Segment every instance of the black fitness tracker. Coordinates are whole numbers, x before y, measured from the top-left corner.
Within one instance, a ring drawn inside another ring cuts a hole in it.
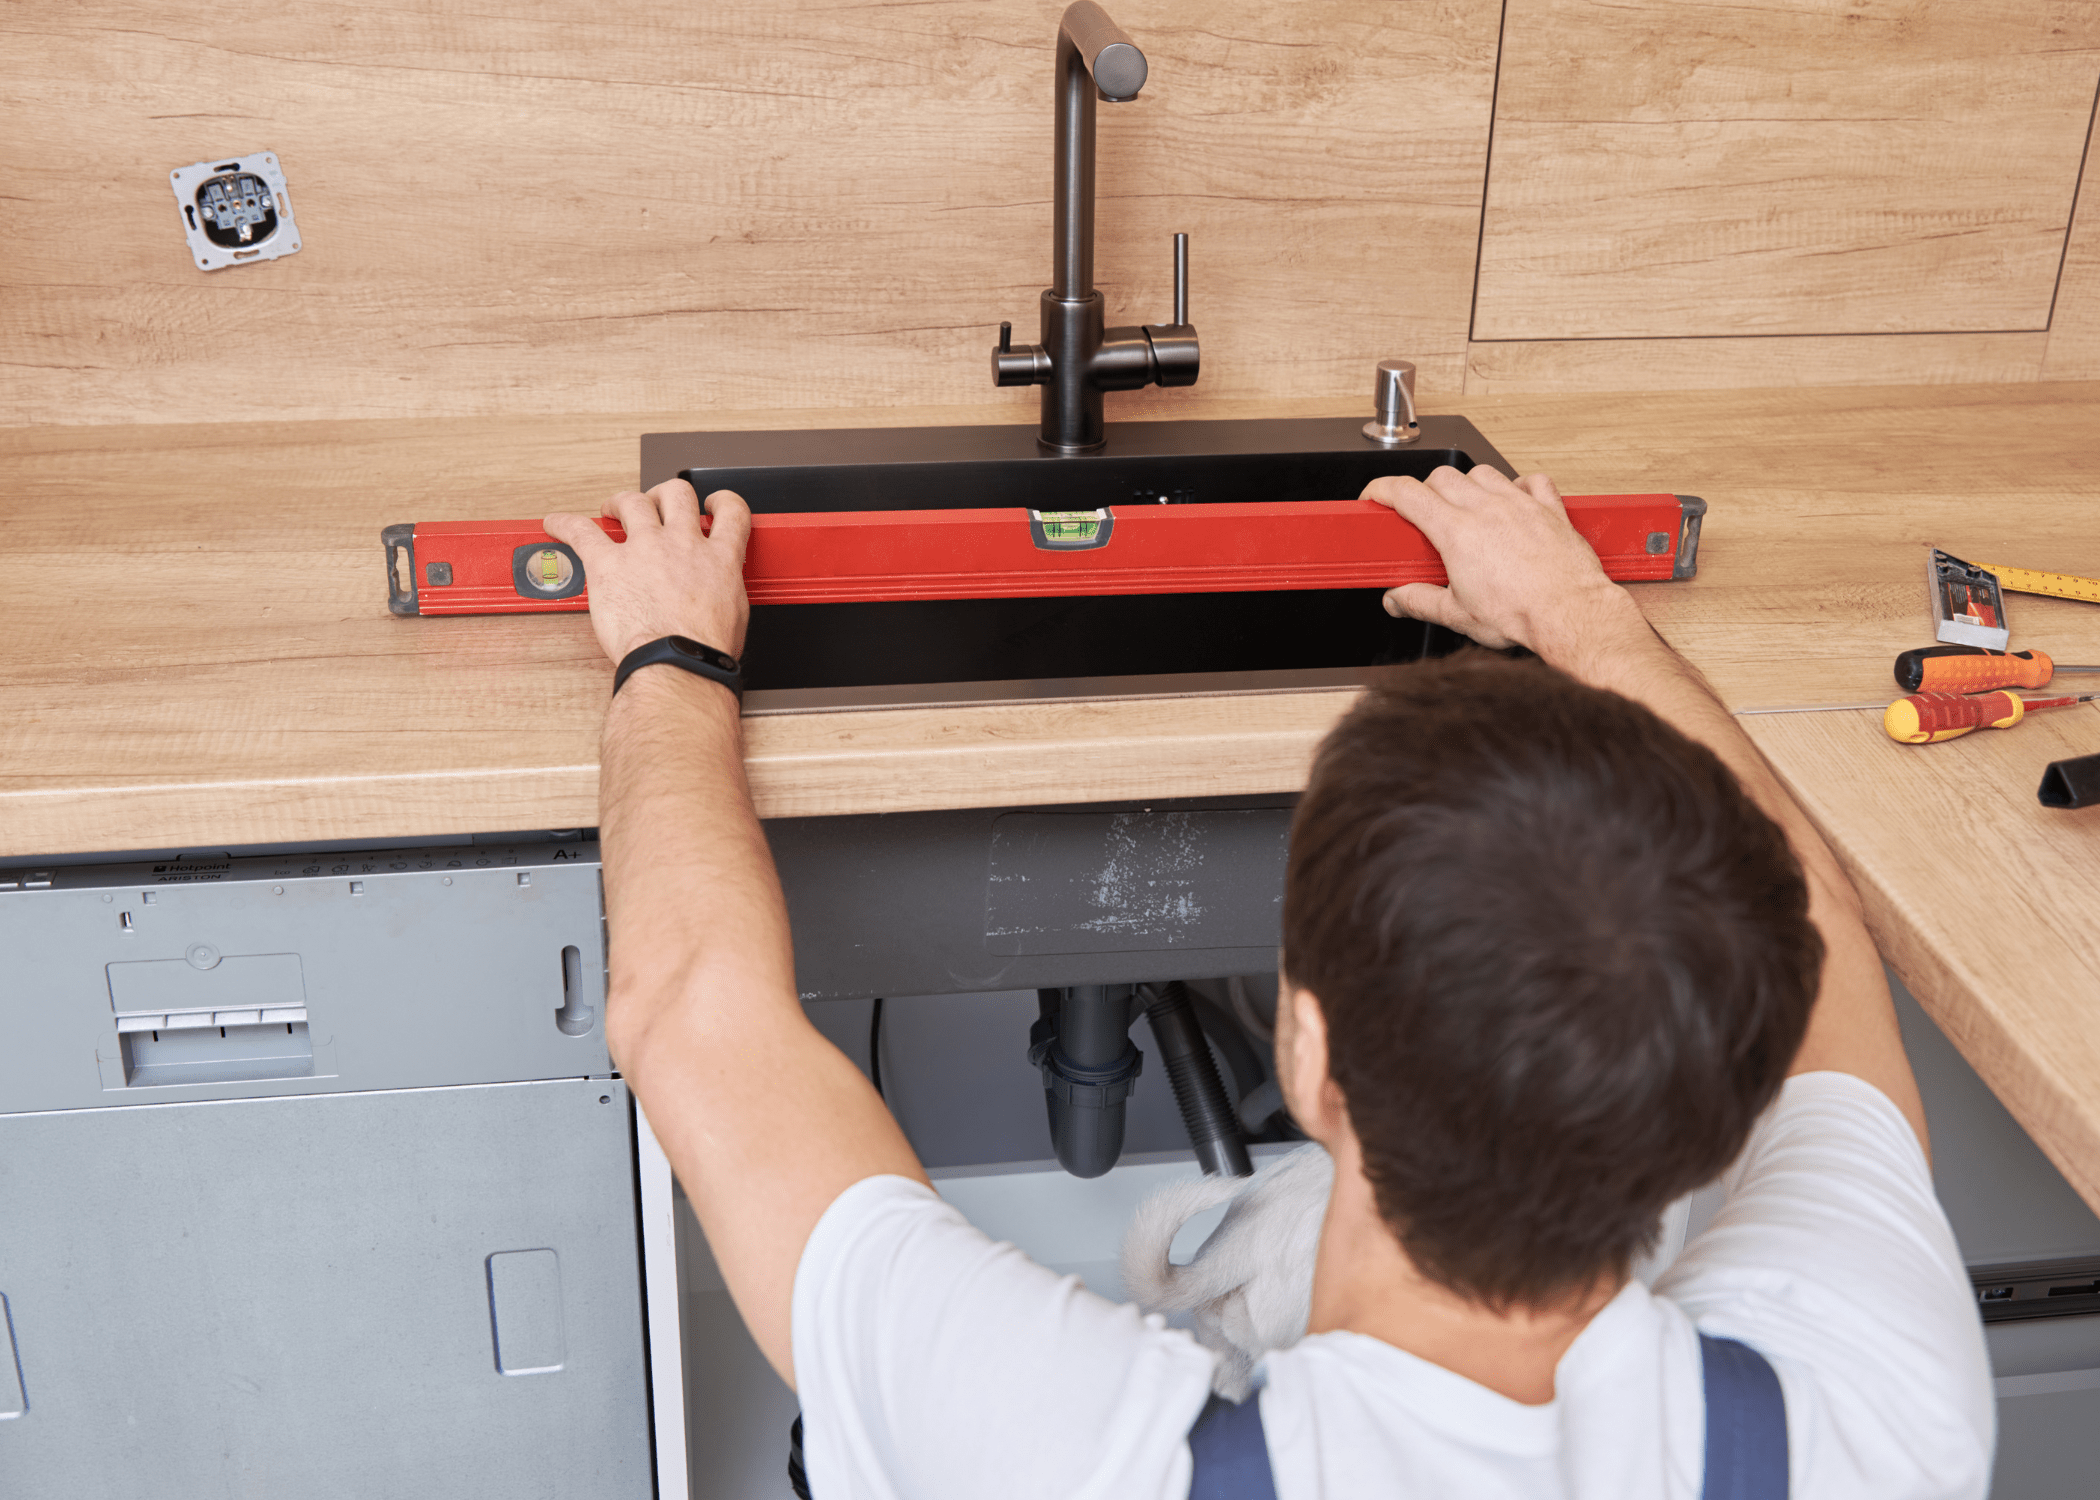
[[[614,695],[634,672],[649,665],[662,664],[671,665],[728,687],[741,703],[743,683],[739,662],[726,653],[683,636],[671,635],[645,643],[627,654],[617,668],[613,688]]]

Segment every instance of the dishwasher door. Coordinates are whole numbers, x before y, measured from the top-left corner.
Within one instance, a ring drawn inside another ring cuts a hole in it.
[[[134,1106],[0,1116],[0,1496],[96,1496],[106,1500],[303,1500],[502,1495],[644,1500],[653,1494],[631,1107],[618,1080],[566,1080]]]

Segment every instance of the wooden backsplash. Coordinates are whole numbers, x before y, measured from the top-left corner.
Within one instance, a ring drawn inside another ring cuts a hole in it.
[[[1674,0],[1507,0],[1467,386],[1500,389],[2026,379],[2100,371],[2100,345],[2056,323],[2069,304],[2100,304],[2100,282],[2084,271],[2060,281],[2100,77],[2100,6],[2030,0],[1757,0],[1718,6]],[[2075,234],[2090,246],[2100,235],[2090,215]]]
[[[0,63],[0,422],[153,422],[541,412],[981,404],[1027,418],[1035,393],[991,388],[987,355],[1002,317],[1027,337],[1049,268],[1051,50],[1058,0],[735,0],[419,0],[389,9],[262,0],[14,0]],[[1100,108],[1099,274],[1113,323],[1166,319],[1173,230],[1192,233],[1192,312],[1206,356],[1196,389],[1115,396],[1116,411],[1190,409],[1221,398],[1366,395],[1377,358],[1415,358],[1425,392],[2100,377],[2100,193],[2081,183],[2100,73],[2100,5],[2057,0],[1749,0],[1727,7],[1640,0],[1110,0],[1152,66],[1139,102]],[[171,168],[266,148],[283,163],[304,249],[281,260],[207,274],[192,265],[167,179]]]

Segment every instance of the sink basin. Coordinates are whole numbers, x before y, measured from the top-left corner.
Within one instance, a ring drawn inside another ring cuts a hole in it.
[[[1353,684],[1371,667],[1441,654],[1459,643],[1446,631],[1386,616],[1378,589],[1286,591],[771,605],[754,607],[744,660],[747,714],[951,703],[1299,690]],[[1023,507],[1038,510],[1082,510],[1139,505],[1348,499],[1381,474],[1424,476],[1441,464],[1514,471],[1471,422],[1457,416],[1424,416],[1420,441],[1403,448],[1380,448],[1362,437],[1360,418],[1139,422],[1113,426],[1107,450],[1081,456],[1042,457],[1035,425],[656,434],[641,438],[641,486],[683,476],[701,493],[734,488],[759,512]]]

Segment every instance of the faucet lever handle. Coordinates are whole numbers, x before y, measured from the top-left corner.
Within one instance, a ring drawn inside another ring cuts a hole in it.
[[[999,326],[999,339],[992,356],[992,368],[995,386],[1006,387],[1046,384],[1051,371],[1050,358],[1041,345],[1024,345],[1017,349],[1012,344],[1012,325],[1010,321],[1002,321]]]
[[[1176,326],[1187,326],[1189,322],[1188,311],[1188,233],[1177,231],[1174,235],[1174,310],[1173,321]]]
[[[1177,231],[1174,235],[1174,301],[1173,322],[1169,325],[1146,325],[1141,329],[1149,354],[1148,379],[1164,388],[1187,386],[1196,383],[1200,369],[1200,352],[1196,332],[1188,320],[1188,234]],[[1125,330],[1110,330],[1111,335]]]

